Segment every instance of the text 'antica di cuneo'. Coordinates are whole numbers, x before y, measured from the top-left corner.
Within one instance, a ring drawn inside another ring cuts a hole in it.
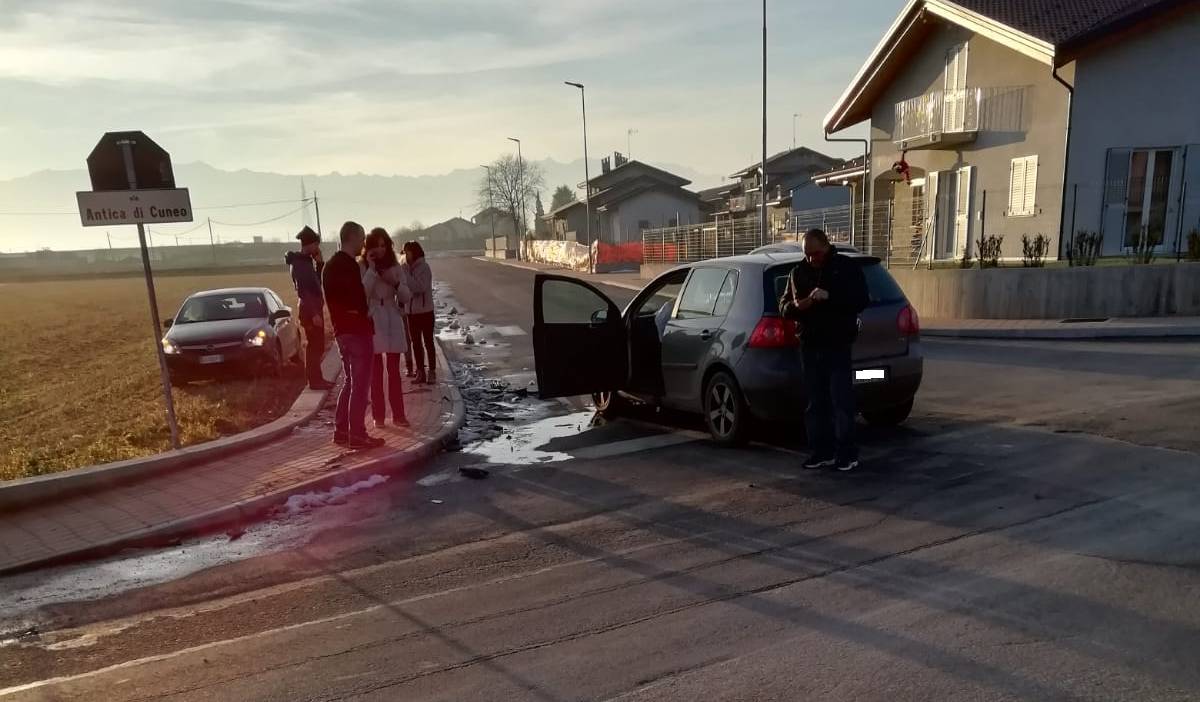
[[[107,208],[85,208],[86,220],[90,222],[117,221],[135,220],[144,218],[155,219],[166,217],[180,218],[190,216],[186,208],[174,208],[151,205],[147,208],[136,207],[131,210]]]

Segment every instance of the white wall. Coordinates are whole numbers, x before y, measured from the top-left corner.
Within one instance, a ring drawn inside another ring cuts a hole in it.
[[[1106,158],[1110,148],[1183,147],[1200,144],[1200,87],[1192,64],[1200,41],[1200,10],[1191,9],[1154,26],[1082,57],[1076,62],[1075,97],[1068,182],[1066,227],[1070,228],[1073,188],[1078,183],[1078,197],[1074,204],[1074,230],[1100,231],[1101,227]],[[1184,173],[1190,175],[1186,202],[1182,204],[1183,234],[1200,225],[1200,147],[1192,149]],[[1105,232],[1105,248],[1108,253],[1118,252],[1122,232]],[[1168,220],[1179,218],[1179,203],[1177,199],[1169,204]],[[1173,230],[1167,243],[1174,247]]]
[[[680,225],[702,222],[699,209],[699,202],[696,198],[657,191],[647,191],[621,202],[615,212],[611,212],[608,219],[609,227],[605,241],[609,243],[641,242],[640,220],[649,221],[651,229],[668,226],[670,220],[678,216]]]

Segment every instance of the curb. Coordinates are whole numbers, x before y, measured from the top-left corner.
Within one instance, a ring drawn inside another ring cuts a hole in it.
[[[593,274],[586,273],[565,268],[549,270],[506,260],[489,258],[485,256],[475,257],[475,260],[498,264],[530,271],[555,275],[562,275],[579,279],[589,283],[609,286],[639,292],[646,287],[626,283],[593,279]],[[650,281],[642,281],[647,283]]]
[[[40,502],[91,490],[100,490],[188,467],[202,462],[221,458],[269,443],[290,434],[294,429],[315,417],[324,405],[332,390],[315,391],[305,387],[287,413],[272,422],[237,434],[150,456],[103,464],[0,483],[0,510],[16,510],[33,506]],[[336,358],[336,346],[332,344],[322,361],[323,372],[331,358]],[[335,383],[340,371],[340,366],[333,376]]]
[[[1132,326],[1102,328],[1046,328],[1004,329],[936,328],[921,328],[921,336],[945,338],[1007,340],[1063,340],[1189,338],[1200,337],[1200,325],[1154,325]]]
[[[454,440],[465,419],[465,404],[456,381],[439,384],[444,390],[442,400],[451,402],[450,415],[437,432],[419,445],[401,452],[393,452],[352,468],[348,468],[216,509],[140,530],[107,542],[72,551],[23,562],[0,568],[0,575],[6,575],[114,555],[123,550],[156,546],[179,539],[210,533],[235,525],[245,525],[267,516],[290,496],[352,484],[362,478],[379,473],[392,475],[415,463],[433,458]],[[437,349],[445,368],[450,369],[448,358],[439,339]]]

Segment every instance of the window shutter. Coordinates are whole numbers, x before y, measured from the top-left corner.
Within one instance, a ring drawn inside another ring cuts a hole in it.
[[[1010,170],[1010,180],[1008,212],[1009,216],[1023,216],[1025,203],[1026,163],[1023,158],[1012,159]]]
[[[1038,156],[1031,156],[1026,159],[1026,163],[1024,199],[1024,213],[1031,216],[1036,214],[1036,200],[1038,168]]]

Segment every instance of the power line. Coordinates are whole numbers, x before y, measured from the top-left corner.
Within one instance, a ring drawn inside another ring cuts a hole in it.
[[[307,206],[302,204],[302,206],[286,213],[263,221],[248,223],[235,223],[223,222],[216,220],[212,220],[213,224],[225,226],[242,227],[258,226],[281,220],[300,212]]]

